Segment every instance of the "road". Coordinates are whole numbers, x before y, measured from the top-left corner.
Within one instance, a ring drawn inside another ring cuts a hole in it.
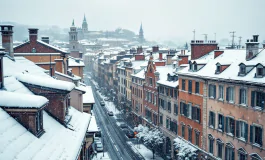
[[[100,101],[97,95],[96,96],[96,91],[94,85],[90,83],[90,80],[86,78],[85,81],[87,85],[91,85],[92,87],[95,101],[95,105],[93,109],[97,122],[98,125],[101,129],[104,141],[104,151],[107,151],[112,160],[140,160],[144,158],[139,157],[139,155],[134,152],[133,151],[130,146],[126,143],[127,139],[124,132],[117,126],[116,121],[113,117],[108,116],[106,108],[100,105]]]

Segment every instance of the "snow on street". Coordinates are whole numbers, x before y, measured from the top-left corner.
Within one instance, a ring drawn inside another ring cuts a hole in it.
[[[104,158],[103,156],[103,152],[98,152],[97,155],[92,158],[92,160],[111,160],[111,159],[108,154],[108,152],[104,152]]]

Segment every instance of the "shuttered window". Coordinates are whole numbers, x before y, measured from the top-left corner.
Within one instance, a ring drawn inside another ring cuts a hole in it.
[[[208,94],[209,98],[216,98],[216,86],[211,84],[209,86]]]
[[[190,127],[188,127],[188,141],[192,142],[192,128]]]
[[[248,137],[248,124],[242,121],[236,121],[236,137],[244,141],[247,141]]]
[[[234,136],[235,134],[235,120],[233,118],[227,117],[226,118],[225,122],[226,124],[226,133],[230,135],[230,136]]]
[[[178,112],[178,104],[174,104],[174,114],[176,114],[177,116]]]
[[[185,79],[182,79],[182,90],[185,90]]]
[[[219,130],[220,131],[224,132],[225,125],[224,124],[224,116],[220,114],[218,114],[218,126],[217,126]]]
[[[247,94],[246,89],[241,88],[239,91],[239,104],[246,104],[247,103],[246,100],[246,96]]]
[[[195,93],[199,94],[199,90],[200,90],[199,86],[199,82],[195,82]]]
[[[259,127],[260,126],[250,125],[250,143],[257,144],[257,145],[262,146],[263,144],[263,137],[262,139],[263,132],[263,128]]]
[[[226,90],[226,100],[231,103],[235,102],[234,101],[234,88],[232,87],[227,87]]]
[[[215,128],[215,113],[210,111],[209,114],[209,127],[214,128]]]
[[[192,93],[192,80],[189,80],[188,83],[188,93]]]

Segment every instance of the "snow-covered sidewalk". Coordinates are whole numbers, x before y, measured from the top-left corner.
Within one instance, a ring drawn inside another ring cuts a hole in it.
[[[91,159],[94,160],[111,160],[111,159],[108,154],[108,152],[104,152],[104,158],[103,156],[103,152],[98,152],[100,153],[96,153],[98,154]]]
[[[134,144],[131,142],[127,142],[131,147],[133,151],[137,154],[141,155],[143,157],[147,160],[149,160],[153,159],[153,155],[152,151],[147,148],[142,144]],[[155,154],[155,159],[158,160],[162,160],[164,159],[160,157],[156,155]]]

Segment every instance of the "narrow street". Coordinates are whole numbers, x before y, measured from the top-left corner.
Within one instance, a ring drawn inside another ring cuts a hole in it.
[[[128,140],[124,132],[117,126],[116,121],[113,117],[108,116],[106,108],[100,105],[100,101],[97,95],[96,96],[96,91],[94,85],[90,83],[90,81],[87,77],[85,80],[87,85],[91,85],[92,87],[95,100],[95,105],[93,111],[95,115],[97,122],[97,123],[100,128],[102,132],[102,137],[104,140],[104,151],[108,153],[112,160],[128,160],[132,159],[135,160],[139,160],[144,159],[138,156],[131,148],[126,142]]]

